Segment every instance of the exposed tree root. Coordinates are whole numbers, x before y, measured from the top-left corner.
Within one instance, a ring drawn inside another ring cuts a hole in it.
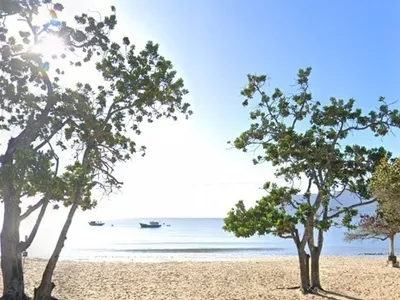
[[[318,287],[314,286],[315,287],[311,287],[310,290],[312,293],[325,292],[326,292],[322,287]]]
[[[276,288],[279,290],[291,290],[300,289],[300,286],[294,286],[292,287],[282,287]]]

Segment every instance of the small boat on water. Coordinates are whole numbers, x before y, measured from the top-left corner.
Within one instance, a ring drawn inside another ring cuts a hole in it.
[[[88,222],[90,226],[103,226],[105,223],[101,221],[92,221]]]
[[[163,225],[159,224],[159,222],[152,221],[147,224],[148,223],[139,223],[142,229],[143,228],[159,228]]]

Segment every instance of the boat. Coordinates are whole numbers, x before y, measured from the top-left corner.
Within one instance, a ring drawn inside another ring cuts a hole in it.
[[[159,228],[163,225],[159,224],[159,222],[152,221],[147,224],[148,223],[139,223],[142,229],[143,228]]]
[[[90,226],[103,226],[105,223],[101,221],[92,221],[88,222]]]

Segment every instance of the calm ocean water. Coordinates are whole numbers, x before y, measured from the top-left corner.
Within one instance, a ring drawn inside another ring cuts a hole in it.
[[[265,257],[270,256],[296,255],[296,249],[291,240],[284,240],[271,236],[266,236],[247,238],[238,238],[222,230],[223,223],[222,219],[153,219],[171,227],[163,226],[157,229],[141,229],[138,223],[151,221],[142,219],[132,219],[130,220],[116,220],[107,222],[103,227],[91,227],[86,222],[86,226],[81,225],[70,232],[66,245],[63,251],[61,259],[114,260],[122,260],[148,262],[153,261],[217,260],[242,259]],[[386,255],[388,247],[388,242],[376,241],[369,241],[349,243],[343,241],[343,230],[335,228],[326,235],[323,255],[364,255],[368,253],[382,253]]]

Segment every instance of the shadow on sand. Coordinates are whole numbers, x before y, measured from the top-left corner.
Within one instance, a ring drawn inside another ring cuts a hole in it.
[[[343,294],[331,291],[330,291],[324,290],[326,291],[318,291],[312,294],[320,296],[321,298],[333,300],[363,300],[363,299],[355,297],[350,296]]]
[[[318,296],[323,299],[338,300],[364,300],[361,298],[359,298],[346,295],[341,293],[325,290],[315,290],[312,292],[309,293],[315,296]],[[295,290],[300,288],[300,286],[292,286],[294,287],[276,288],[283,290],[283,289],[288,290]]]

